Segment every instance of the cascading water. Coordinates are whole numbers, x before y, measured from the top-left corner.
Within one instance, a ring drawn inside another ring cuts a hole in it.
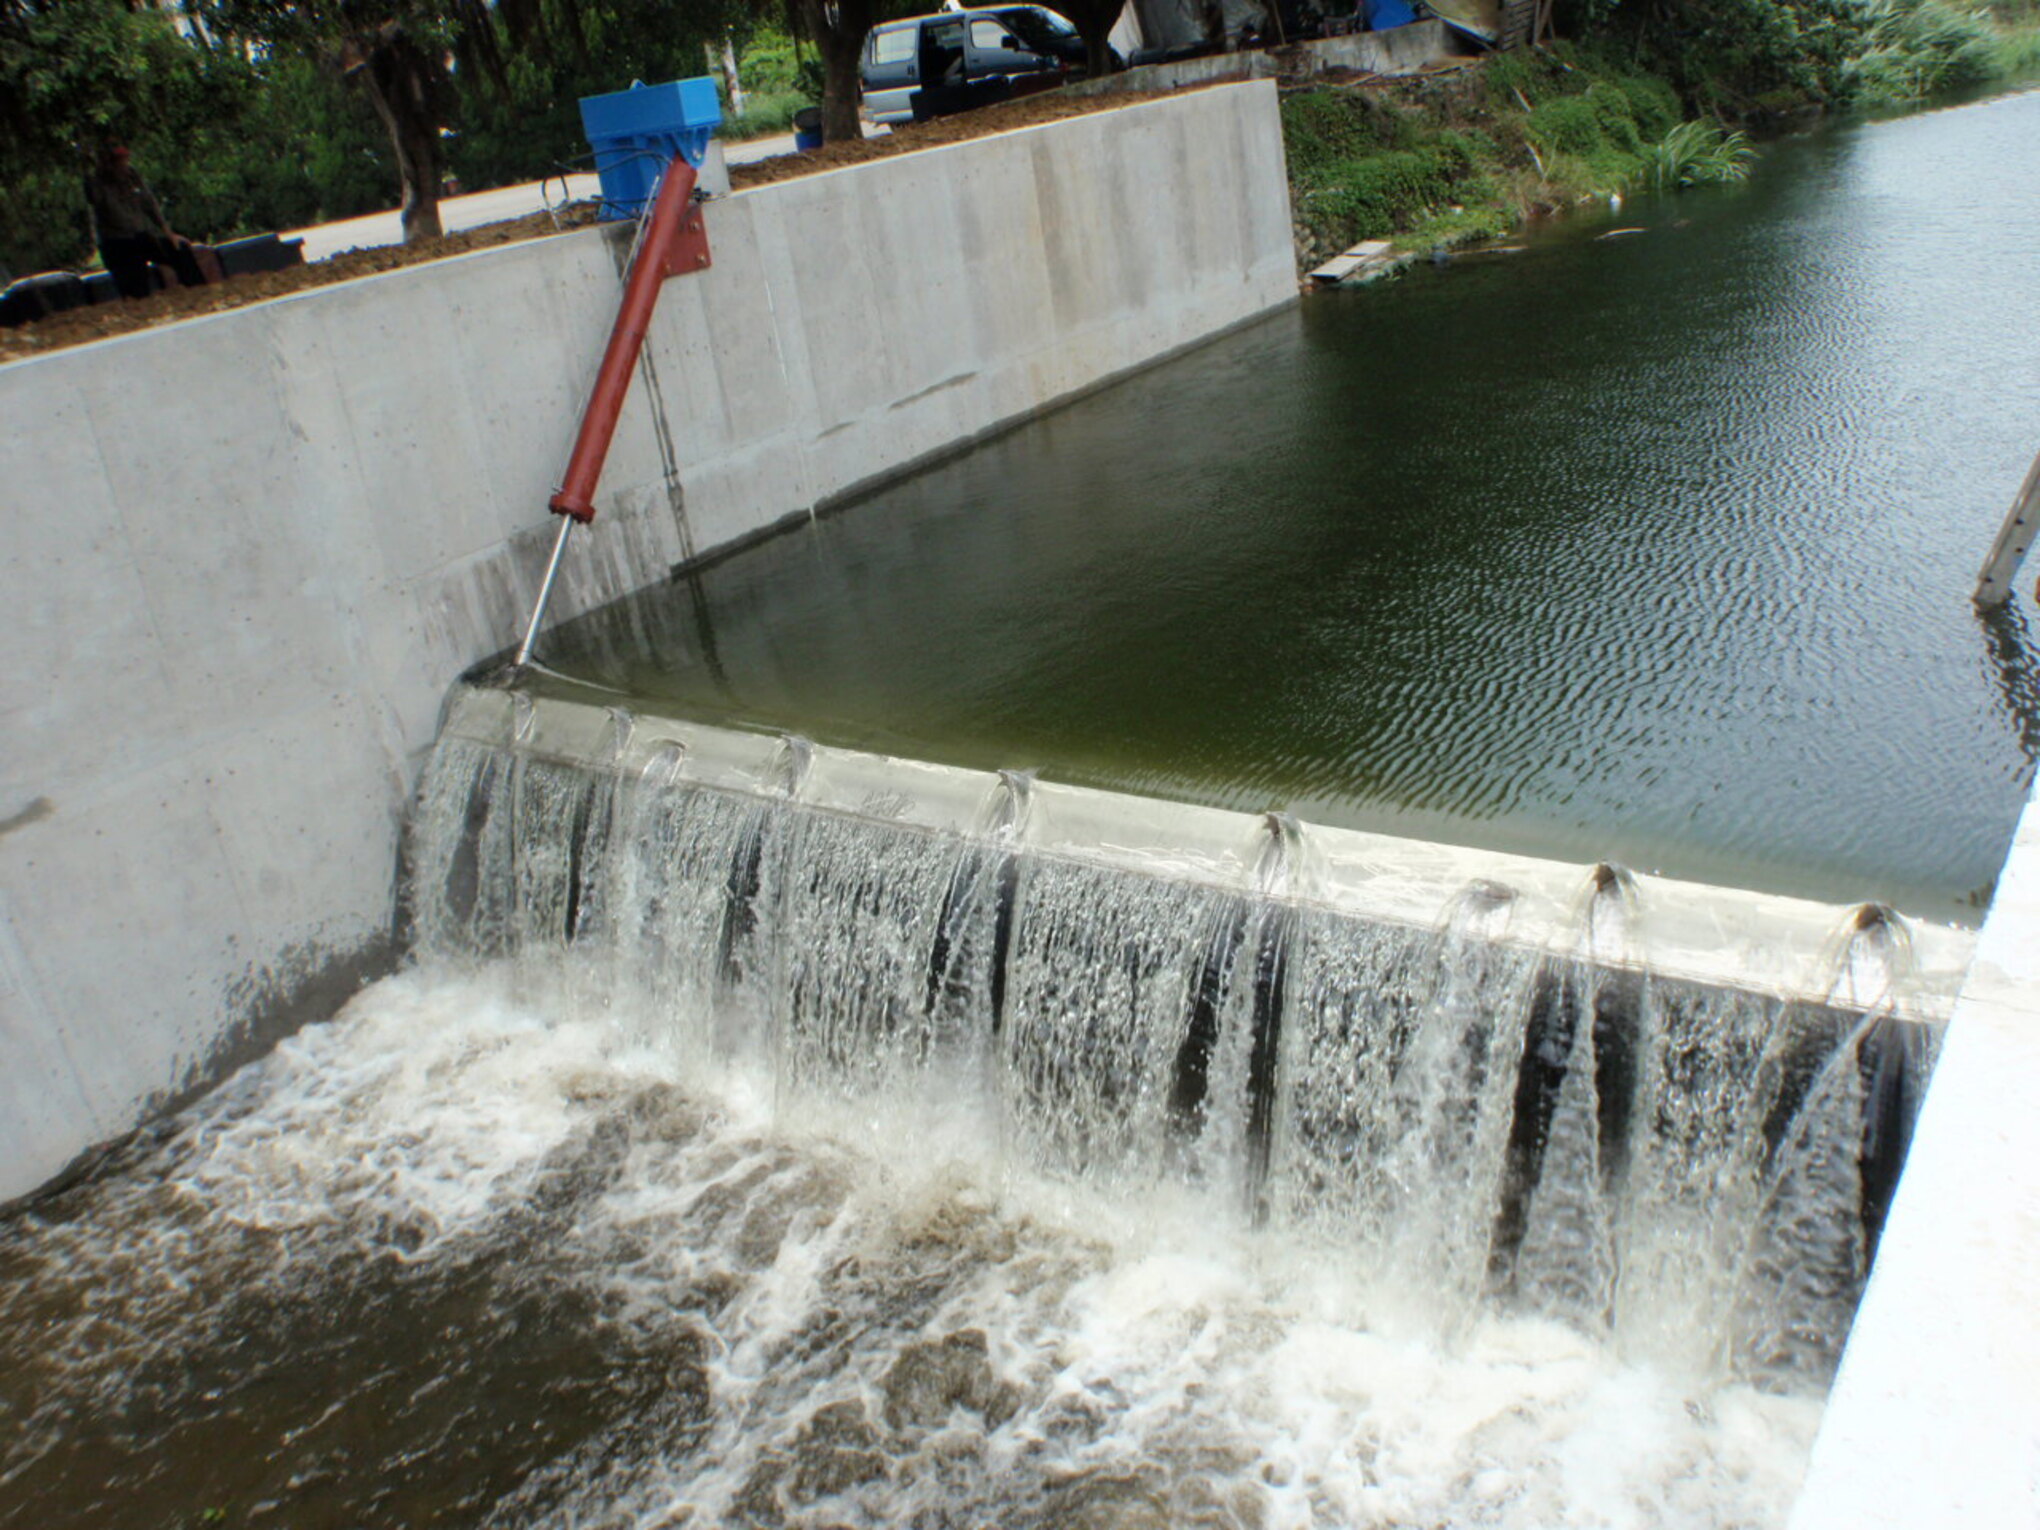
[[[125,1169],[0,1232],[0,1321],[41,1341],[0,1373],[0,1524],[215,1522],[597,1525],[1741,1525],[1783,1521],[1926,1073],[1929,1017],[1963,955],[1938,932],[1836,911],[1687,889],[1668,910],[1660,884],[868,757],[505,692],[458,694],[421,788],[408,848],[407,919],[421,960],[129,1151]]]
[[[911,796],[866,791],[849,809],[800,800],[809,746],[789,740],[761,778],[710,784],[663,756],[636,772],[572,766],[458,736],[444,743],[424,787],[412,871],[430,956],[496,955],[506,915],[478,887],[514,888],[511,943],[525,969],[593,968],[666,1013],[678,1054],[766,1065],[781,1102],[867,1095],[969,1098],[1009,1168],[1140,1193],[1164,1181],[1193,1185],[1243,1223],[1307,1232],[1449,1334],[1486,1307],[1534,1313],[1613,1338],[1627,1351],[1779,1386],[1823,1383],[1843,1339],[1895,1164],[1875,1144],[1902,1133],[1926,1058],[1916,1028],[1892,1018],[1889,971],[1864,998],[1865,938],[1847,944],[1828,1002],[1656,975],[1645,964],[1635,879],[1606,866],[1586,878],[1569,947],[1545,950],[1508,939],[1516,893],[1490,881],[1463,886],[1434,923],[1361,917],[1314,897],[1303,829],[1274,815],[1240,848],[1236,886],[1189,870],[1028,847],[1029,784],[1001,777],[949,828],[913,821]],[[1865,1051],[1883,1035],[1906,1036],[1898,1051]]]

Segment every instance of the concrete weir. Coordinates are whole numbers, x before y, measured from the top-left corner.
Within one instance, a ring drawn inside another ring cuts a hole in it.
[[[1849,957],[1852,910],[1796,899],[1432,842],[1323,826],[1050,782],[1033,782],[1027,792],[1033,824],[1024,842],[1031,850],[1129,872],[1247,890],[1256,884],[1256,851],[1276,828],[1285,840],[1307,838],[1310,850],[1290,856],[1309,868],[1287,878],[1288,896],[1373,922],[1434,928],[1470,887],[1492,896],[1508,909],[1495,943],[1563,955],[1580,947],[1596,892],[1617,891],[1635,934],[1594,959],[1647,968],[1658,981],[1743,990],[1789,1002],[1882,1010],[1898,1021],[1932,1025],[1946,1021],[1971,958],[1974,936],[1960,929],[1905,922],[1898,968],[1857,977]],[[681,760],[690,780],[739,793],[776,793],[782,737],[483,686],[455,692],[440,735],[623,780]],[[970,838],[1000,779],[982,772],[800,742],[799,803],[837,817],[881,820],[920,833]]]
[[[545,511],[617,301],[627,230],[609,228],[490,250],[0,367],[0,475],[19,509],[0,593],[21,646],[0,687],[9,746],[0,762],[0,1202],[26,1194],[386,963],[397,823],[451,678],[516,639],[551,531]],[[747,191],[707,207],[713,269],[672,284],[659,308],[603,483],[600,531],[575,550],[552,609],[565,618],[664,578],[675,564],[748,539],[1296,298],[1276,88],[1265,81],[1150,102]]]
[[[624,236],[612,228],[506,247],[0,367],[0,471],[17,507],[0,596],[19,640],[0,698],[0,1205],[39,1187],[389,964],[398,826],[453,677],[516,640],[551,531],[544,513],[617,297]],[[665,294],[611,459],[597,532],[577,546],[553,606],[561,618],[590,609],[1295,299],[1293,251],[1273,82],[1210,89],[744,192],[708,207],[714,268]],[[2040,1524],[2040,1312],[2026,1287],[2040,1231],[2040,805],[2028,806],[1980,935],[1924,931],[1914,1014],[1946,1034],[1792,1523],[1795,1530]],[[1830,980],[1832,928],[1811,908],[1680,886],[1663,901],[1689,914],[1653,957],[1695,984],[1728,980],[1713,964],[1732,946],[1737,974],[1775,990],[1818,995]],[[1565,938],[1579,873],[1436,847],[1427,865],[1366,835],[1332,835],[1319,870],[1340,902],[1388,917],[1409,889],[1508,879],[1541,945]],[[1133,824],[1094,793],[1044,787],[1042,828],[1136,863],[1186,857],[1213,884],[1251,877],[1232,818],[1173,807]],[[919,772],[936,830],[972,822],[985,780],[822,749],[806,790],[831,811],[862,813],[895,767]],[[686,739],[700,763],[748,780],[770,764],[757,738],[663,723],[639,741]],[[576,756],[594,747],[599,718],[542,706],[533,738]],[[507,699],[487,694],[470,717],[497,729]]]

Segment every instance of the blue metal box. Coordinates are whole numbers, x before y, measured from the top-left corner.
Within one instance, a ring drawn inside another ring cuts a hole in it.
[[[714,131],[722,122],[718,95],[712,77],[698,77],[580,99],[579,105],[585,133],[593,151],[602,194],[601,219],[610,220],[636,216],[650,197],[660,173],[677,153],[698,169]]]

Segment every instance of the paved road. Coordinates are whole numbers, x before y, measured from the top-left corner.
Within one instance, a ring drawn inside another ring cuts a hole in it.
[[[523,216],[553,204],[593,197],[597,190],[597,177],[584,174],[560,178],[444,199],[439,204],[443,227],[448,233]],[[395,210],[288,232],[285,237],[304,239],[304,257],[308,262],[322,260],[343,251],[399,243],[402,237],[400,214]],[[793,134],[782,134],[723,144],[727,164],[742,164],[794,151]]]

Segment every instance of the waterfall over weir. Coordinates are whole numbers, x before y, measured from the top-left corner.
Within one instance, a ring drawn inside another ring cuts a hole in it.
[[[783,1111],[805,1101],[924,1096],[966,1106],[1009,1164],[1137,1195],[1159,1185],[1190,1185],[1239,1225],[1290,1228],[1407,1302],[1415,1317],[1447,1337],[1492,1308],[1547,1315],[1655,1361],[1789,1390],[1824,1386],[1845,1337],[1931,1063],[1932,1035],[1966,959],[1967,938],[1866,907],[1854,911],[1370,836],[877,757],[493,689],[457,692],[421,792],[410,846],[409,912],[419,950],[437,957],[508,957],[623,1015],[684,1062],[751,1056],[767,1068]]]

